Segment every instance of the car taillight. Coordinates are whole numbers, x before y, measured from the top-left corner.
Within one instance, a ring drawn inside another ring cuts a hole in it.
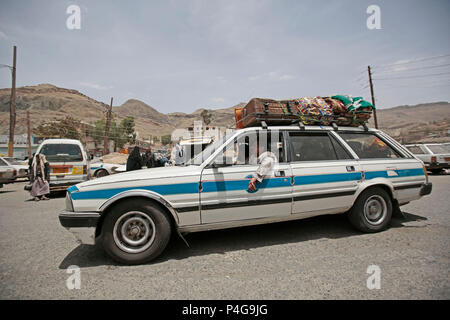
[[[17,171],[15,168],[13,171],[13,175],[16,176],[17,175]]]
[[[431,162],[433,163],[437,162],[436,159],[436,157],[434,156],[431,157]]]
[[[425,166],[426,165],[423,165],[423,169],[425,174],[426,180],[427,185],[429,181],[427,170]]]
[[[83,168],[83,174],[87,174],[87,165],[84,165]]]

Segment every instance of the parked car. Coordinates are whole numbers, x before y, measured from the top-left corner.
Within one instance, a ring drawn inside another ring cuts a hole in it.
[[[160,255],[168,244],[172,231],[179,234],[292,220],[327,214],[347,214],[354,227],[363,232],[378,232],[387,228],[391,220],[392,212],[400,206],[431,193],[432,187],[422,162],[392,138],[380,131],[372,129],[323,127],[317,126],[285,126],[281,127],[256,127],[243,129],[230,133],[212,144],[185,165],[168,168],[144,169],[106,177],[78,184],[69,188],[66,197],[66,208],[59,216],[60,224],[75,234],[82,243],[94,244],[99,241],[107,253],[114,259],[122,263],[135,264],[147,262]],[[258,165],[253,162],[250,145],[252,141],[271,141],[267,149],[277,153],[278,163],[273,172],[257,185],[257,191],[248,191],[248,184]]]
[[[213,139],[209,137],[204,137],[200,138],[193,138],[180,141],[179,146],[180,144],[180,157],[176,160],[175,158],[170,160],[174,160],[174,165],[183,165],[189,161],[206,148],[206,147],[213,142]]]
[[[8,157],[3,157],[3,160],[6,161],[7,164],[17,170],[17,178],[28,178],[28,169],[29,171],[28,165],[24,165],[23,163],[16,159]]]
[[[47,139],[42,142],[36,151],[36,153],[45,155],[50,165],[51,170],[50,175],[50,190],[53,191],[63,190],[72,185],[89,180],[89,158],[82,144],[79,140],[69,139]]]
[[[448,144],[409,144],[404,146],[410,151],[418,158],[424,162],[427,169],[428,170],[434,173],[440,173],[444,169],[450,168],[450,149]]]
[[[0,159],[0,188],[2,188],[4,184],[6,184],[13,183],[17,178],[17,169],[16,169],[8,164],[1,156]]]
[[[101,177],[117,173],[126,171],[126,166],[123,164],[119,164],[103,163],[103,162],[99,160],[98,162],[91,163],[90,166],[90,172],[92,177],[100,178]]]

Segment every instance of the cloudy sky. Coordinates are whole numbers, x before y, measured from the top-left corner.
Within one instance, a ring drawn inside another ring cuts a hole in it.
[[[24,1],[2,0],[0,4],[0,64],[12,64],[12,45],[18,46],[17,86],[49,83],[62,87],[75,89],[107,104],[112,95],[116,106],[131,98],[139,99],[165,113],[177,111],[191,112],[199,108],[216,108],[229,107],[254,97],[287,98],[343,93],[370,99],[367,76],[367,65],[373,66],[376,101],[380,109],[399,105],[450,100],[450,0],[413,1],[343,0],[338,1],[288,0],[253,0],[92,1]],[[65,12],[70,5],[80,6],[81,25],[79,30],[69,30],[65,24],[70,15]],[[370,30],[367,26],[368,5],[378,5],[381,12],[381,29]],[[11,87],[11,78],[7,68],[0,68],[0,88]]]

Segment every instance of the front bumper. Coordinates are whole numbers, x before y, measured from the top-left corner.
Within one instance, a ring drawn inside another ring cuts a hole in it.
[[[72,181],[50,181],[49,185],[50,191],[64,191],[69,187],[85,181],[87,180],[74,180]],[[32,189],[32,185],[30,182],[29,184],[24,186],[24,190],[29,191]]]
[[[95,237],[96,229],[98,222],[100,218],[100,213],[96,212],[79,212],[63,211],[59,214],[59,218],[61,225],[74,234],[78,242],[84,244],[95,244]]]
[[[429,195],[431,193],[432,189],[432,183],[425,183],[427,184],[423,184],[420,190],[420,195],[422,196]]]
[[[51,191],[60,191],[65,190],[69,187],[76,184],[86,181],[88,180],[73,180],[67,181],[67,180],[65,181],[50,181],[49,186]]]

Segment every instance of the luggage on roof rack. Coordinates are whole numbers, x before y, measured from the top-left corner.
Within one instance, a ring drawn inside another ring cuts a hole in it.
[[[300,122],[309,125],[329,125],[334,124],[342,126],[358,126],[366,124],[369,119],[374,108],[371,104],[359,97],[353,98],[349,96],[338,95],[330,97],[303,97],[291,100],[277,100],[261,98],[254,98],[250,100],[244,108],[235,108],[235,114],[236,128],[242,128],[261,125],[262,120],[270,125],[283,125],[296,123]]]

